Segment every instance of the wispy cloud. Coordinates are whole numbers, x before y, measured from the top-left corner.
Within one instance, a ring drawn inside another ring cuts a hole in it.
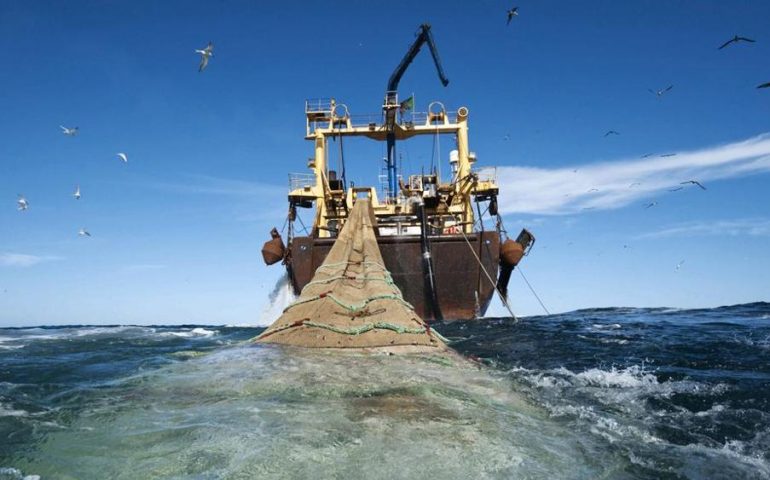
[[[742,235],[755,236],[770,236],[770,219],[764,218],[747,218],[741,219],[715,221],[700,221],[688,222],[673,226],[668,227],[652,232],[641,235],[639,238],[653,238],[697,236],[719,235],[724,236],[738,236]]]
[[[47,261],[60,260],[62,257],[52,256],[40,256],[27,254],[4,252],[0,254],[0,266],[7,267],[30,267]]]
[[[287,187],[272,184],[193,174],[184,175],[184,180],[177,182],[149,182],[145,186],[175,193],[192,194],[235,196],[242,196],[249,197],[283,195],[287,192]]]
[[[163,264],[135,264],[131,265],[124,266],[122,271],[129,272],[139,272],[161,270],[167,268],[167,266]]]
[[[678,152],[676,156],[629,159],[573,166],[568,168],[502,167],[497,168],[497,178],[502,193],[499,200],[501,213],[556,214],[576,213],[585,209],[598,210],[619,208],[643,199],[648,199],[673,187],[679,187],[680,182],[693,179],[704,182],[770,171],[770,135],[765,134],[744,141],[687,152]]]

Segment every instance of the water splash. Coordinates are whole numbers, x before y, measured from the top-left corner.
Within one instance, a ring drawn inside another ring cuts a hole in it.
[[[270,325],[282,314],[283,310],[296,300],[296,296],[293,291],[288,274],[284,274],[279,278],[268,296],[268,303],[261,315],[257,325],[264,326]]]

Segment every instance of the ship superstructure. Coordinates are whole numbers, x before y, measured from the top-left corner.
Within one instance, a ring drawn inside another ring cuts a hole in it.
[[[498,188],[493,169],[479,171],[475,168],[476,156],[469,148],[468,133],[469,108],[463,106],[454,111],[447,110],[441,102],[431,102],[424,113],[414,111],[414,96],[400,101],[397,91],[398,81],[423,44],[428,43],[443,85],[447,84],[428,25],[421,25],[417,38],[389,80],[380,115],[354,115],[346,105],[333,98],[307,100],[305,104],[306,129],[305,139],[313,142],[314,150],[307,163],[310,173],[289,175],[288,248],[284,248],[280,235],[275,228],[263,252],[267,263],[283,260],[297,294],[309,282],[344,226],[355,202],[360,198],[367,198],[374,216],[371,222],[386,266],[403,296],[425,320],[472,318],[483,314],[496,290],[504,299],[511,270],[534,243],[534,237],[524,229],[516,241],[507,239],[497,207]],[[387,180],[379,192],[377,187],[348,184],[345,174],[329,168],[330,142],[337,142],[341,150],[344,138],[359,137],[385,143],[387,147]],[[449,154],[450,173],[443,179],[437,169],[404,177],[398,173],[394,145],[420,135],[452,137],[455,147]],[[299,236],[294,224],[298,209],[311,209],[313,216],[312,228],[304,236]],[[485,229],[484,214],[495,219],[493,228]]]

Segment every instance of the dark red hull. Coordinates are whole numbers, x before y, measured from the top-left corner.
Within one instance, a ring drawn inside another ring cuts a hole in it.
[[[500,248],[499,234],[493,231],[467,235],[471,248],[462,235],[444,235],[430,238],[431,253],[435,272],[436,295],[440,312],[445,320],[471,319],[486,312],[494,292],[494,286],[479,265],[476,254],[493,281],[497,279]],[[427,321],[435,320],[436,316],[431,307],[424,280],[420,236],[380,236],[378,242],[385,265],[402,293],[405,300],[412,304],[419,315]],[[331,238],[315,239],[311,237],[295,237],[291,244],[291,260],[287,267],[295,293],[299,294],[303,287],[311,281],[315,271],[324,261],[335,240]]]

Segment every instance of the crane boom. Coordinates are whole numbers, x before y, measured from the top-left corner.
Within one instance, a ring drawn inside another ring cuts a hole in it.
[[[387,161],[389,197],[394,200],[397,196],[398,184],[395,156],[395,135],[394,131],[397,112],[400,106],[398,101],[397,88],[403,75],[418,53],[423,44],[427,43],[429,48],[441,82],[443,86],[447,86],[449,82],[443,70],[437,49],[431,31],[431,26],[426,23],[420,25],[417,37],[399,64],[389,78],[383,108],[385,115],[387,135]]]
[[[423,44],[427,42],[439,76],[440,80],[443,86],[447,86],[449,82],[443,70],[438,52],[431,31],[431,26],[427,23],[421,25],[416,39],[389,79],[387,87],[387,91],[396,91],[401,78],[418,53]]]

